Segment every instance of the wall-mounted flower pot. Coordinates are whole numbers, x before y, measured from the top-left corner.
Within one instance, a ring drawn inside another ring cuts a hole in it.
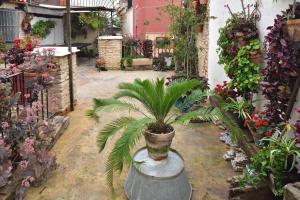
[[[253,51],[255,52],[250,52],[250,59],[249,60],[253,63],[257,64],[261,64],[262,62],[262,54],[258,51]]]
[[[240,38],[245,36],[244,32],[236,32],[235,35],[235,37]]]
[[[289,20],[287,21],[285,26],[287,34],[288,35],[290,40],[293,41],[297,42],[300,41],[300,19],[292,19],[294,20]]]
[[[208,3],[208,0],[200,0],[200,4],[203,4],[201,5],[206,4]]]
[[[248,44],[247,41],[245,41],[242,37],[238,39],[239,45],[241,47],[243,47],[247,45]]]

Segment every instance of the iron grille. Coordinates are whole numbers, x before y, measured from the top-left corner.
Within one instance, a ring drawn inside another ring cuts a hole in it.
[[[12,42],[17,38],[19,37],[20,19],[20,15],[21,11],[14,10],[0,9],[0,36],[3,37],[4,41],[8,42]]]

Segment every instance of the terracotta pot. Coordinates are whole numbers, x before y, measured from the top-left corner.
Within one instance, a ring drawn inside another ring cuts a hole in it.
[[[261,64],[262,62],[262,57],[261,53],[258,53],[250,56],[250,61],[253,63],[257,64]]]
[[[242,37],[246,35],[242,32],[236,32],[235,35],[237,38],[241,38]]]
[[[168,157],[168,153],[173,139],[175,135],[175,130],[173,129],[172,131],[166,134],[159,134],[153,133],[148,130],[146,130],[144,134],[149,157],[157,161],[166,159]]]
[[[290,40],[293,41],[297,42],[300,41],[300,19],[295,19],[293,20],[288,20],[286,23],[285,28]]]
[[[200,4],[203,4],[201,5],[206,4],[208,3],[208,0],[200,0]]]
[[[239,38],[238,43],[239,41],[239,46],[242,47],[247,45],[247,40],[246,42],[243,38]]]

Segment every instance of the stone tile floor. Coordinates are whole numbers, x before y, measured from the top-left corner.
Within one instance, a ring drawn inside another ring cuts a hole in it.
[[[166,77],[168,73],[149,71],[133,71],[129,72],[119,71],[115,71],[99,72],[91,65],[92,61],[78,66],[78,98],[76,110],[69,114],[70,118],[70,125],[51,151],[56,154],[60,167],[39,187],[29,189],[27,197],[28,200],[107,200],[111,199],[105,183],[105,161],[109,152],[109,148],[103,153],[99,155],[96,142],[97,131],[107,122],[122,114],[122,112],[110,114],[103,114],[102,119],[100,124],[96,124],[85,116],[85,111],[91,107],[92,103],[92,98],[97,97],[103,98],[112,96],[117,90],[118,83],[126,81],[131,81],[137,78],[145,79],[147,78]],[[192,124],[187,127],[179,126],[176,127],[176,136],[173,143],[173,147],[181,153],[185,160],[186,168],[192,185],[194,190],[192,200],[222,200],[227,199],[228,187],[227,178],[234,175],[229,163],[225,162],[222,157],[227,147],[218,140],[218,136],[221,131],[212,124]],[[122,175],[116,176],[115,183],[119,200],[126,199],[123,192],[123,184],[127,169]],[[142,140],[138,147],[144,144]],[[108,146],[112,145],[111,141]]]

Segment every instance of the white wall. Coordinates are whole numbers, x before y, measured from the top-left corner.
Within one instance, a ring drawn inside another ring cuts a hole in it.
[[[51,29],[51,33],[44,39],[42,40],[40,44],[43,45],[63,45],[64,43],[64,38],[63,23],[63,19],[61,18],[50,18],[34,17],[32,21],[31,22],[32,26],[37,22],[40,20],[50,20],[55,22],[55,28]]]
[[[127,10],[125,15],[124,16],[123,29],[123,33],[124,35],[133,36],[133,29],[134,31],[133,26],[133,8],[131,8]]]
[[[242,11],[241,6],[240,0],[214,0],[210,2],[210,15],[218,18],[214,19],[211,19],[209,23],[209,47],[208,70],[208,75],[210,87],[214,88],[216,84],[222,83],[225,80],[229,80],[224,70],[223,66],[218,64],[218,56],[216,51],[218,46],[217,45],[217,41],[219,37],[219,33],[218,30],[225,25],[226,21],[230,15],[228,11],[224,6],[224,5],[228,4],[233,12],[238,12]],[[265,36],[268,32],[267,27],[274,24],[274,20],[277,14],[280,14],[283,10],[287,9],[289,4],[293,3],[293,0],[279,0],[275,3],[271,0],[261,0],[262,4],[260,5],[259,9],[261,13],[261,19],[258,23],[258,29],[259,27],[261,41],[263,42]],[[298,92],[298,96],[295,108],[300,108],[300,95]],[[248,3],[254,3],[254,0],[246,0],[243,2]],[[293,111],[293,120],[296,117]]]
[[[238,12],[242,11],[241,8],[241,4],[239,0],[219,0],[215,1],[210,1],[210,15],[218,18],[214,19],[211,19],[209,25],[209,47],[208,76],[211,87],[213,87],[217,84],[222,82],[224,80],[229,80],[225,73],[223,67],[218,64],[218,56],[216,51],[218,46],[217,45],[217,41],[219,37],[219,33],[218,30],[225,25],[226,21],[230,15],[228,11],[224,6],[224,5],[228,4],[233,12]],[[274,20],[275,16],[288,7],[288,5],[294,0],[280,0],[276,3],[273,3],[272,0],[261,0],[262,4],[259,8],[262,14],[261,19],[258,23],[258,27],[260,31],[260,35],[262,42],[264,37],[268,33],[266,29],[269,26],[273,25]],[[245,3],[253,3],[255,0],[248,0],[250,1],[245,1]]]

